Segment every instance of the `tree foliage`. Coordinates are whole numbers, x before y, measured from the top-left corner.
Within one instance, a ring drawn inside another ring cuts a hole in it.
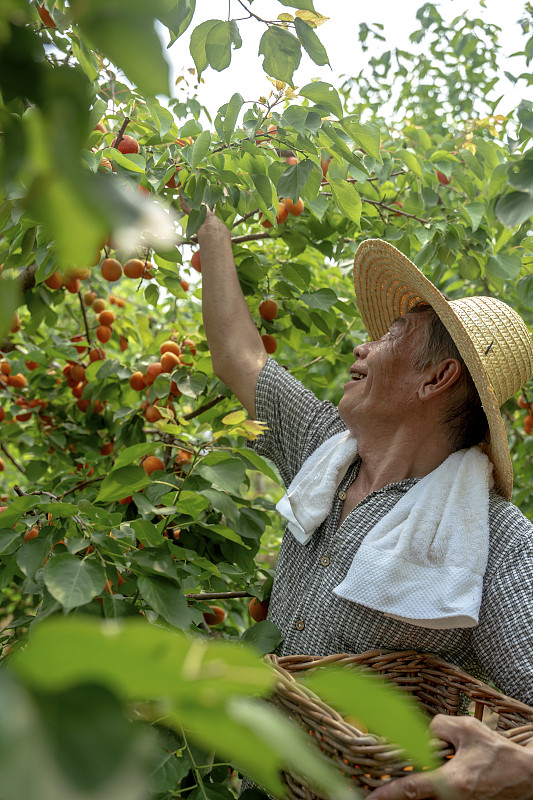
[[[231,798],[236,782],[225,761],[208,763],[201,749],[216,750],[276,791],[282,726],[265,707],[225,704],[235,686],[221,677],[216,698],[193,680],[180,700],[180,710],[141,709],[144,720],[166,719],[157,726],[158,745],[146,745],[145,732],[123,734],[125,700],[164,702],[161,693],[124,693],[115,681],[129,661],[116,662],[111,685],[69,695],[74,666],[66,667],[65,685],[45,685],[35,673],[51,674],[37,649],[21,653],[28,638],[49,635],[68,666],[68,641],[78,637],[73,664],[91,641],[97,663],[107,660],[106,635],[97,620],[123,620],[138,645],[129,651],[133,681],[147,678],[140,666],[144,637],[163,636],[156,647],[178,647],[185,664],[198,652],[175,629],[197,638],[213,635],[204,616],[215,594],[227,613],[217,635],[240,644],[239,659],[250,659],[245,642],[264,653],[278,645],[279,633],[268,620],[250,627],[249,597],[268,598],[272,576],[272,546],[280,535],[272,511],[278,494],[276,468],[245,446],[262,431],[213,375],[200,317],[201,275],[198,271],[196,235],[209,206],[231,229],[239,279],[257,325],[278,358],[320,396],[338,400],[354,342],[365,336],[353,296],[349,269],[358,243],[368,237],[383,238],[402,250],[449,297],[490,293],[504,297],[533,325],[533,150],[533,104],[524,100],[515,112],[495,115],[498,43],[493,24],[461,15],[448,25],[431,2],[421,7],[411,41],[427,43],[428,57],[397,50],[370,57],[368,70],[337,88],[321,79],[294,90],[294,74],[303,52],[319,66],[329,63],[316,28],[325,21],[309,0],[282,1],[278,20],[262,20],[254,5],[249,21],[209,20],[194,27],[195,0],[45,0],[43,6],[10,0],[0,8],[0,167],[3,185],[0,208],[1,448],[2,511],[0,537],[3,647],[31,691],[16,683],[8,709],[30,721],[39,759],[51,759],[44,731],[51,703],[64,707],[58,729],[79,732],[69,715],[101,707],[116,732],[116,772],[103,766],[97,786],[81,771],[67,779],[82,782],[64,796],[141,797],[148,769],[153,797]],[[247,104],[237,92],[226,99],[210,125],[189,84],[185,97],[172,97],[160,29],[172,44],[189,29],[196,76],[227,68],[249,22],[262,27],[257,53],[274,85],[270,96]],[[527,515],[533,512],[528,450],[531,425],[526,391],[519,410],[513,400],[505,406],[516,476],[516,500]],[[18,752],[13,744],[1,764],[12,764],[1,790],[7,799],[33,796],[30,784],[17,786]],[[364,24],[360,30],[360,47],[369,50],[380,29]],[[52,761],[49,784],[80,759]],[[248,738],[252,717],[270,732],[262,743]],[[277,303],[278,314],[265,320],[258,307],[267,297]],[[184,720],[201,732],[193,746],[183,729]],[[89,682],[102,677],[95,666],[80,676]],[[284,210],[302,198],[304,209],[297,215]],[[523,44],[528,66],[532,56],[531,38]],[[232,735],[242,749],[223,750]],[[179,191],[193,211],[182,213]],[[66,613],[70,629],[55,622]],[[512,79],[532,83],[528,73]],[[11,736],[2,728],[0,746]]]

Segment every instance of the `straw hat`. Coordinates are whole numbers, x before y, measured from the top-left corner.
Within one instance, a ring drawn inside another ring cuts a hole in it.
[[[490,441],[482,446],[494,465],[495,488],[504,496],[510,499],[512,495],[513,473],[505,426],[498,408],[525,385],[533,371],[533,349],[530,332],[519,315],[505,303],[493,297],[473,297],[447,301],[442,294],[407,257],[393,246],[379,239],[368,239],[360,245],[354,258],[354,283],[358,304],[365,326],[374,341],[386,333],[392,322],[404,314],[415,304],[422,301],[431,305],[452,337],[476,385],[489,425]]]

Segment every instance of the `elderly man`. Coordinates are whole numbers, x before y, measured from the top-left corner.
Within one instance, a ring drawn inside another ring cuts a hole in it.
[[[266,422],[269,430],[257,440],[256,449],[275,461],[289,490],[278,506],[288,522],[278,561],[269,614],[283,634],[282,654],[360,652],[375,648],[429,650],[481,677],[490,677],[506,693],[533,704],[533,526],[509,500],[512,488],[512,467],[499,406],[526,384],[533,370],[533,350],[528,330],[516,313],[495,298],[470,298],[449,303],[410,261],[393,247],[376,239],[363,242],[355,257],[354,276],[357,302],[371,341],[355,345],[353,366],[345,366],[347,382],[338,408],[317,398],[267,356],[239,285],[232,256],[230,233],[216,216],[209,214],[198,235],[202,255],[204,324],[216,374],[227,384],[252,416]],[[425,774],[394,783],[404,789],[381,788],[373,795],[379,800],[434,797],[434,783]],[[444,777],[459,797],[526,798],[520,792],[497,794],[494,778],[485,794],[478,784],[461,794],[450,768]],[[457,742],[465,751],[479,736],[466,719]],[[529,775],[522,772],[524,753],[520,749],[518,782],[528,787],[533,775],[533,756],[528,754]],[[460,772],[461,760],[457,756],[455,770]]]

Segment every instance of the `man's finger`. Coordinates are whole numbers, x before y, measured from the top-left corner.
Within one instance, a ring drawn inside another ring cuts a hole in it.
[[[392,781],[375,790],[367,796],[367,800],[434,800],[437,796],[435,793],[434,783],[427,773],[419,773]]]

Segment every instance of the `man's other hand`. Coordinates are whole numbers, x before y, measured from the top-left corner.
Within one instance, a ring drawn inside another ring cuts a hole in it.
[[[533,750],[531,746],[526,747],[513,743],[472,717],[451,717],[438,714],[429,725],[431,734],[454,745],[456,751],[454,757],[434,771],[415,773],[382,786],[368,795],[367,800],[533,800]]]

